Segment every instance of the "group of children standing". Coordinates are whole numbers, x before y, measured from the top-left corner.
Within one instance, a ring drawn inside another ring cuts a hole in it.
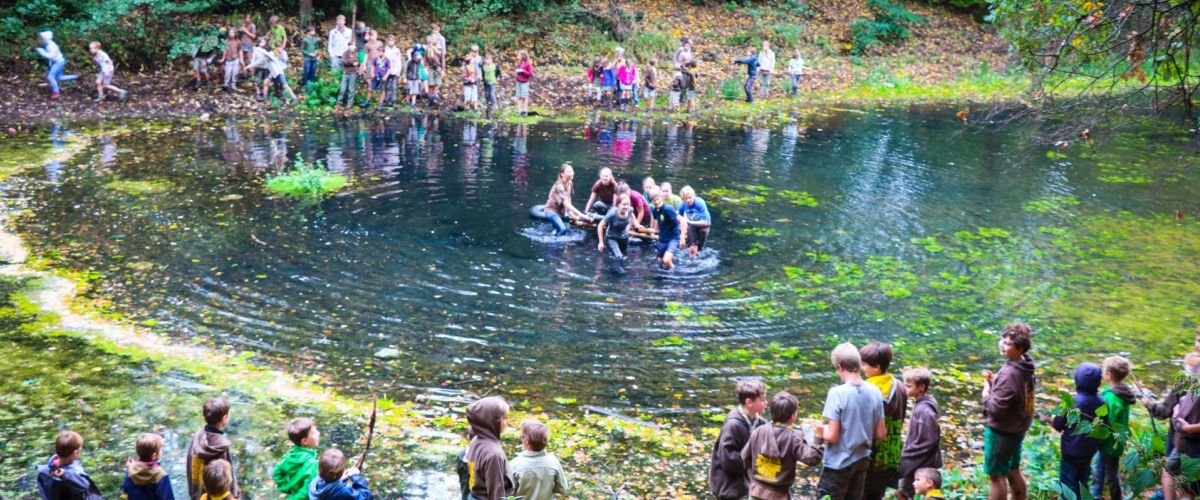
[[[746,57],[737,60],[733,63],[747,66],[747,77],[743,85],[747,103],[753,103],[756,94],[761,98],[769,97],[771,78],[776,71],[776,56],[770,45],[770,41],[763,41],[761,51],[757,51],[752,47],[748,48]],[[787,62],[787,73],[790,78],[789,95],[793,97],[797,95],[802,74],[805,68],[799,49],[793,51],[793,57]],[[758,85],[756,93],[755,88],[756,81]]]
[[[927,499],[942,498],[940,469],[942,465],[938,403],[928,392],[933,377],[925,367],[905,370],[901,380],[888,372],[894,356],[889,344],[874,342],[858,349],[848,342],[835,347],[830,358],[841,383],[828,391],[820,421],[797,427],[798,398],[784,390],[775,394],[768,404],[765,385],[759,380],[741,380],[734,391],[740,405],[728,414],[713,449],[709,471],[710,492],[720,500],[746,499],[790,500],[798,463],[810,466],[822,465],[816,496],[834,499],[882,499],[888,489],[896,489],[897,497],[908,500],[918,494]],[[910,398],[913,402],[907,441],[901,434]],[[769,410],[770,422],[763,418],[764,410]]]
[[[797,397],[783,390],[766,400],[766,385],[757,380],[739,380],[734,391],[739,405],[727,415],[711,453],[708,479],[710,491],[718,499],[790,500],[798,464],[822,467],[816,495],[833,499],[882,499],[890,488],[902,499],[944,499],[940,469],[943,465],[938,401],[928,392],[933,382],[931,372],[923,366],[905,369],[899,378],[889,372],[894,354],[889,344],[872,342],[859,349],[847,342],[834,348],[829,359],[841,382],[828,391],[819,421],[798,425]],[[1082,363],[1075,370],[1074,414],[1056,416],[1051,425],[1062,434],[1059,477],[1065,491],[1122,499],[1119,476],[1129,430],[1129,410],[1140,397],[1153,418],[1170,420],[1166,467],[1162,475],[1164,496],[1169,500],[1196,493],[1196,484],[1176,484],[1184,456],[1200,460],[1200,397],[1196,382],[1200,373],[1200,330],[1196,331],[1195,350],[1184,358],[1185,375],[1161,403],[1124,382],[1132,373],[1132,362],[1121,356],[1106,357],[1102,365]],[[534,419],[521,423],[522,449],[510,463],[499,439],[508,424],[509,404],[497,395],[477,400],[466,409],[471,444],[459,455],[458,469],[464,500],[494,500],[514,495],[530,500],[550,499],[567,493],[568,482],[559,460],[545,451],[550,437],[548,427]],[[1027,498],[1027,487],[1021,471],[1021,445],[1034,417],[1035,364],[1030,355],[1033,333],[1028,325],[1013,322],[1002,329],[999,350],[1006,362],[996,374],[985,370],[982,397],[985,418],[983,467],[990,480],[989,499]],[[297,418],[285,428],[293,446],[272,470],[275,486],[290,499],[371,500],[367,481],[336,447],[318,454],[321,434],[312,418]],[[230,419],[230,403],[214,397],[203,404],[204,425],[191,439],[186,458],[187,493],[192,500],[233,500],[241,496],[225,431]],[[37,471],[37,483],[42,499],[99,499],[103,496],[79,463],[84,441],[76,432],[62,431],[54,442],[55,453]],[[130,500],[173,499],[170,478],[158,463],[163,446],[162,436],[146,433],[136,438],[136,459],[128,462],[121,496]],[[1085,422],[1110,429],[1100,439],[1088,432],[1075,432]]]

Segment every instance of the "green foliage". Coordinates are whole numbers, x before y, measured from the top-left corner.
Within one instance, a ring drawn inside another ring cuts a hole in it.
[[[274,193],[302,199],[318,200],[338,191],[347,184],[348,180],[344,175],[329,172],[319,163],[308,163],[298,156],[294,163],[293,169],[284,173],[268,176],[266,183],[268,190]]]
[[[725,79],[720,82],[719,93],[720,98],[728,100],[736,100],[744,97],[743,86],[743,82],[738,79]]]
[[[304,90],[305,97],[302,106],[311,110],[328,109],[335,106],[342,73],[340,69],[327,71],[322,68],[318,73],[317,80],[306,83]]]
[[[911,34],[910,26],[923,23],[925,18],[909,11],[902,6],[893,3],[889,0],[867,0],[868,10],[872,13],[873,18],[862,17],[854,20],[850,25],[851,41],[851,53],[858,55],[863,54],[879,45],[899,43],[909,38]]]

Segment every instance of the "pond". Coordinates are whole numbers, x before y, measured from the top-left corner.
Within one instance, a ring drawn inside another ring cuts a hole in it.
[[[1034,144],[1020,129],[967,129],[944,108],[873,111],[830,110],[800,117],[781,128],[711,128],[654,120],[577,123],[491,124],[428,116],[352,120],[298,119],[282,122],[198,122],[110,131],[70,160],[17,176],[8,183],[24,209],[13,223],[36,254],[57,265],[81,271],[113,311],[179,340],[250,353],[259,361],[320,380],[349,394],[380,394],[433,406],[458,405],[468,393],[502,393],[525,407],[570,414],[587,405],[626,415],[704,422],[730,402],[734,380],[759,376],[800,393],[804,411],[816,411],[831,381],[827,350],[841,340],[894,342],[900,366],[928,364],[952,381],[998,363],[994,332],[1011,320],[1029,321],[1037,331],[1035,354],[1053,367],[1114,352],[1131,352],[1137,361],[1161,360],[1184,348],[1200,316],[1200,252],[1197,155],[1172,123],[1153,123],[1098,145],[1051,149]],[[652,248],[635,246],[623,263],[598,254],[594,234],[547,243],[548,224],[529,219],[529,206],[542,203],[561,163],[576,166],[575,203],[581,207],[598,169],[606,166],[638,188],[645,176],[696,189],[715,214],[709,249],[670,272],[657,268]],[[315,206],[269,195],[262,177],[288,168],[298,156],[349,176],[351,187]]]

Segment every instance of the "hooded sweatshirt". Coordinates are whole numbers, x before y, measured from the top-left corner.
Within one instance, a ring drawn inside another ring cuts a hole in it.
[[[327,482],[320,478],[316,478],[307,489],[307,499],[312,500],[372,500],[373,496],[369,490],[367,482],[363,476],[356,474],[345,480]]]
[[[493,500],[502,499],[512,494],[513,486],[507,464],[507,459],[499,440],[501,432],[500,422],[507,414],[507,405],[500,397],[485,397],[468,406],[466,413],[470,429],[474,436],[469,444],[465,457],[468,464],[469,476],[468,484],[471,494],[481,500]]]
[[[126,477],[121,488],[123,496],[126,500],[174,500],[173,491],[169,477],[164,469],[154,462],[131,461],[127,466]]]
[[[231,443],[222,431],[206,425],[195,434],[189,447],[186,465],[188,492],[190,498],[198,499],[203,491],[202,475],[204,466],[215,459],[223,459],[233,464],[230,451]],[[236,468],[232,468],[232,485],[230,492],[235,497],[241,497],[236,476]]]
[[[789,490],[795,479],[797,462],[812,466],[821,462],[823,455],[822,449],[808,444],[803,434],[791,427],[778,423],[760,426],[752,432],[749,441],[741,453],[743,463],[750,473],[750,483],[749,492],[752,497],[767,500],[787,500],[791,498]]]
[[[718,499],[744,499],[748,493],[748,482],[747,471],[742,458],[742,451],[749,440],[752,432],[757,428],[766,423],[761,417],[749,418],[741,407],[731,411],[726,418],[711,454],[709,473],[709,491]]]
[[[1021,434],[1028,430],[1032,422],[1034,401],[1033,394],[1035,382],[1034,372],[1035,368],[1034,360],[1027,354],[1023,354],[1020,360],[1008,360],[995,376],[988,397],[984,398],[984,413],[987,426],[996,431],[1008,434]]]
[[[906,439],[901,457],[899,474],[904,477],[914,474],[916,470],[927,467],[940,469],[943,465],[941,450],[941,437],[940,426],[938,422],[939,410],[936,399],[927,394],[917,399],[914,403]]]
[[[1105,404],[1098,394],[1098,390],[1101,382],[1101,367],[1093,363],[1081,363],[1075,371],[1075,409],[1079,410],[1081,415],[1080,421],[1091,421],[1095,419],[1095,409]],[[1101,443],[1096,439],[1085,434],[1075,434],[1076,425],[1069,425],[1065,416],[1055,416],[1052,425],[1054,429],[1062,432],[1061,441],[1061,449],[1064,457],[1083,458],[1092,458],[1098,450]]]
[[[868,379],[867,382],[877,387],[884,398],[884,418],[887,434],[883,440],[875,440],[872,451],[872,469],[895,470],[899,469],[904,442],[903,425],[907,410],[907,396],[902,383],[891,374],[885,373]]]
[[[1130,407],[1136,400],[1136,395],[1130,386],[1122,384],[1117,384],[1104,389],[1100,395],[1108,408],[1108,414],[1105,419],[1113,434],[1100,443],[1100,450],[1104,455],[1112,457],[1120,457],[1124,451],[1126,439],[1129,433],[1129,421]]]
[[[59,466],[59,459],[57,455],[52,455],[46,464],[37,468],[37,480],[40,497],[44,500],[102,500],[103,497],[95,484],[85,472],[77,460],[65,466]]]
[[[275,466],[272,472],[272,477],[279,491],[287,495],[287,500],[303,500],[308,498],[310,482],[318,475],[318,468],[317,449],[296,445],[291,448]]]

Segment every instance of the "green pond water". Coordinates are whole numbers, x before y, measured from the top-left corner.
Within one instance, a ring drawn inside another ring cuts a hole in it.
[[[879,112],[829,111],[804,117],[780,129],[708,128],[645,120],[578,124],[490,125],[429,117],[364,120],[290,120],[284,123],[210,122],[105,133],[72,159],[21,172],[5,182],[16,216],[9,224],[50,264],[86,273],[93,298],[111,299],[111,310],[178,340],[251,353],[256,361],[299,374],[320,376],[326,386],[366,398],[377,393],[429,407],[461,406],[472,394],[502,393],[522,407],[571,417],[587,406],[631,416],[705,426],[728,405],[736,379],[765,376],[772,389],[790,388],[801,396],[803,412],[818,412],[826,387],[834,382],[827,351],[837,342],[889,341],[898,349],[894,366],[928,365],[939,369],[944,399],[966,398],[966,374],[998,365],[995,331],[1013,319],[1033,324],[1043,379],[1065,378],[1074,362],[1124,352],[1146,367],[1144,381],[1162,380],[1200,321],[1200,161],[1194,144],[1170,121],[1126,130],[1104,143],[1058,150],[1036,145],[1020,127],[966,131],[947,109],[909,108]],[[714,213],[709,249],[670,272],[657,269],[652,248],[634,246],[625,262],[599,255],[593,233],[550,239],[547,224],[529,219],[528,207],[543,202],[561,162],[576,166],[575,203],[581,207],[598,168],[609,167],[637,188],[645,176],[695,188]],[[300,203],[265,192],[263,177],[289,168],[298,155],[350,177],[350,187],[317,205]],[[942,403],[949,414],[974,415],[973,406]],[[51,141],[71,136],[70,126],[49,131]]]

